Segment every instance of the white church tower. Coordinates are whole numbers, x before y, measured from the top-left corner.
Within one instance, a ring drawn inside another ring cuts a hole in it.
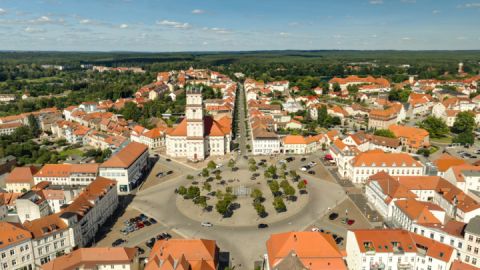
[[[197,161],[204,160],[206,155],[205,152],[205,137],[204,124],[203,117],[204,119],[203,110],[202,88],[193,87],[189,87],[186,91],[186,110],[187,132],[186,144],[187,148],[187,158],[192,161]]]

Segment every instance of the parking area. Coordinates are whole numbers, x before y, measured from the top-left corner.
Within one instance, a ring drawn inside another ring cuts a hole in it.
[[[340,249],[344,249],[345,242],[347,231],[351,229],[359,229],[372,228],[372,225],[368,221],[353,203],[353,202],[349,200],[345,200],[337,206],[329,211],[326,215],[310,226],[305,230],[312,231],[319,231],[324,233],[331,234],[334,238],[337,244]]]
[[[138,247],[144,252],[142,256],[148,257],[151,248],[157,239],[170,238],[183,238],[177,234],[166,228],[155,220],[147,216],[136,210],[131,209],[127,209],[123,215],[118,219],[111,229],[110,232],[105,235],[103,239],[96,244],[96,246],[106,246],[104,247],[119,246]],[[153,237],[155,240],[151,241]]]
[[[480,156],[480,148],[475,145],[466,147],[464,146],[452,145],[450,145],[445,147],[445,151],[449,154],[456,157],[466,160],[471,163],[472,163],[478,160]]]

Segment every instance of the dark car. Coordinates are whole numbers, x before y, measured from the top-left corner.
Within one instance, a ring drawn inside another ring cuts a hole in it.
[[[344,238],[343,237],[339,237],[335,239],[336,244],[341,244],[343,242]]]
[[[306,161],[306,158],[304,157],[305,158],[301,158],[301,160],[302,162]]]
[[[333,220],[337,219],[339,215],[337,215],[339,214],[334,212],[329,215],[329,220]]]
[[[248,157],[247,156],[243,156],[244,159],[248,159]]]
[[[163,240],[164,238],[165,237],[161,234],[158,234],[156,237],[157,240]]]
[[[146,226],[150,226],[153,224],[147,220],[142,223]]]
[[[170,170],[169,172],[168,170],[166,174],[168,175],[173,174],[173,171]]]
[[[265,163],[266,162],[268,161],[265,159],[261,159],[260,161]]]
[[[309,172],[308,170],[308,174],[315,175],[316,174],[315,171],[310,170]]]
[[[269,224],[262,223],[258,224],[258,226],[259,229],[267,228],[270,227],[267,225]]]
[[[160,234],[165,238],[163,239],[171,239],[172,237],[170,234],[165,232],[165,233]]]
[[[151,224],[156,224],[157,222],[154,218],[150,218],[149,221]]]
[[[112,247],[115,247],[120,245],[126,242],[126,240],[122,239],[118,239],[116,240],[112,243]]]
[[[293,157],[289,157],[285,159],[287,162],[290,162],[296,159]]]
[[[137,251],[139,255],[141,255],[145,253],[145,250],[143,248],[139,247],[137,247]]]
[[[252,176],[250,179],[253,181],[257,180],[256,179],[256,177]]]
[[[168,158],[167,157],[166,161],[169,162],[172,160]]]

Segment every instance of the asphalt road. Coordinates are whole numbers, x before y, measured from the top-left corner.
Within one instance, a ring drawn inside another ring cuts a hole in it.
[[[226,226],[202,227],[199,222],[188,217],[177,210],[175,202],[177,196],[173,191],[180,185],[187,185],[189,181],[183,175],[138,192],[130,207],[157,219],[161,225],[161,231],[172,231],[185,238],[198,238],[215,239],[222,250],[230,252],[230,256],[233,265],[236,265],[236,269],[252,269],[252,261],[259,260],[266,251],[265,244],[271,234],[280,232],[304,230],[316,222],[320,221],[328,211],[327,209],[335,207],[346,199],[345,193],[341,187],[335,183],[321,180],[314,176],[308,175],[302,175],[308,182],[310,201],[302,211],[284,220],[271,224],[269,228],[260,230],[257,226],[259,221],[252,220],[251,226],[234,227]],[[180,171],[196,175],[190,168],[185,167]],[[236,163],[240,167],[246,168],[247,161]],[[131,243],[144,241],[139,239],[131,241]],[[179,163],[174,166],[181,166]]]

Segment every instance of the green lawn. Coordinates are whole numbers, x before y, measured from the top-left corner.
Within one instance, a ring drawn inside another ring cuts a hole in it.
[[[447,144],[451,144],[452,142],[452,137],[445,137],[441,138],[433,138],[429,140],[434,143]]]
[[[69,150],[65,150],[59,153],[60,157],[65,158],[69,156],[82,156],[85,154],[79,149],[67,149]]]

